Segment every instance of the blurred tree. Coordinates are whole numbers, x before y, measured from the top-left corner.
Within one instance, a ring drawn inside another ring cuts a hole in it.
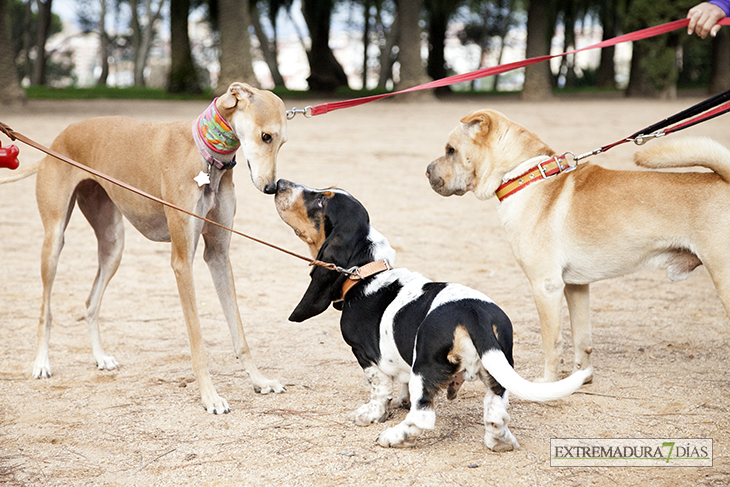
[[[109,73],[110,40],[105,26],[107,11],[107,0],[100,0],[100,13],[98,23],[98,27],[100,42],[99,52],[101,63],[101,72],[96,85],[106,85]]]
[[[400,80],[396,88],[402,90],[428,82],[429,79],[421,57],[421,29],[419,25],[422,4],[421,0],[398,0],[397,5],[398,51],[397,58],[400,64]],[[433,98],[433,92],[429,90],[421,90],[398,96],[401,101],[408,101],[423,100]]]
[[[712,49],[711,76],[709,86],[709,93],[714,94],[730,89],[730,34],[729,27],[723,27],[712,42]]]
[[[0,65],[4,67],[0,71],[0,104],[11,104],[25,101],[25,93],[21,88],[18,79],[15,63],[15,56],[13,52],[13,45],[11,42],[11,32],[7,10],[7,0],[0,0]]]
[[[598,19],[603,31],[602,40],[610,39],[619,35],[620,31],[620,27],[627,8],[626,4],[628,0],[605,0],[598,3]],[[612,88],[616,86],[616,71],[614,59],[615,55],[615,47],[602,48],[600,52],[600,60],[597,75],[597,84],[599,87]]]
[[[551,8],[550,1],[531,0],[529,3],[527,25],[526,58],[550,55],[550,44],[555,23],[553,19],[548,17],[549,9]],[[552,97],[550,62],[542,62],[526,67],[524,81],[521,96],[522,100],[535,101],[542,100]]]
[[[250,7],[251,21],[254,28],[254,32],[259,42],[264,59],[269,69],[275,86],[280,87],[285,87],[285,83],[278,66],[278,52],[277,43],[278,39],[277,30],[277,18],[281,9],[291,9],[292,0],[268,0],[264,1],[250,0]],[[274,36],[271,39],[266,35],[261,22],[261,18],[267,18]]]
[[[479,63],[476,69],[487,67],[487,59],[490,52],[496,51],[497,65],[502,64],[506,36],[511,28],[515,25],[516,21],[514,13],[517,1],[513,0],[470,0],[467,4],[469,8],[463,29],[459,34],[463,44],[473,43],[478,46],[480,50]],[[497,90],[499,75],[494,78],[494,89]]]
[[[38,18],[36,44],[35,42],[36,54],[31,81],[32,85],[46,85],[46,65],[47,61],[46,44],[48,38],[50,34],[52,13],[51,15],[52,0],[37,0]]]
[[[310,75],[307,79],[311,91],[330,92],[341,86],[348,86],[347,76],[344,70],[335,57],[329,45],[331,16],[334,6],[334,0],[302,0],[302,12],[309,31],[311,42],[307,55],[310,67]]]
[[[171,93],[181,93],[198,94],[202,92],[192,57],[188,29],[188,18],[190,7],[190,0],[170,0],[170,40],[171,64],[167,87],[167,91]]]
[[[449,75],[445,58],[445,47],[446,35],[449,21],[462,3],[460,0],[425,0],[424,3],[428,21],[429,55],[428,59],[427,72],[428,76],[434,79],[440,79]],[[449,87],[443,87],[436,90],[438,92],[446,93],[450,92]]]
[[[132,57],[134,65],[134,86],[145,86],[145,82],[144,73],[157,31],[156,27],[162,16],[162,8],[165,2],[164,0],[145,0],[129,0],[129,6],[131,11],[130,26],[132,31],[131,38]]]
[[[675,98],[678,75],[677,54],[677,47],[686,35],[675,32],[649,39],[634,42],[632,48],[631,72],[628,86],[626,92],[627,96],[641,96]],[[688,9],[698,3],[694,0],[677,0],[673,2],[658,2],[654,0],[632,0],[629,6],[625,23],[626,31],[632,31],[686,17]]]
[[[224,93],[234,81],[244,82],[256,87],[260,86],[253,70],[249,28],[251,24],[248,0],[218,0],[218,10],[217,23],[220,35],[220,73],[216,89],[213,91],[218,95]]]

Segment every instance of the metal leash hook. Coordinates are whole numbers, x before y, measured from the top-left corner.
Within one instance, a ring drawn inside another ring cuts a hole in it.
[[[640,146],[647,142],[648,140],[661,137],[667,134],[662,130],[647,135],[641,134],[635,137],[633,141],[635,144]]]
[[[307,118],[312,118],[312,112],[313,106],[308,106],[303,109],[299,109],[294,107],[286,112],[286,116],[288,120],[292,119],[298,114],[303,114]]]

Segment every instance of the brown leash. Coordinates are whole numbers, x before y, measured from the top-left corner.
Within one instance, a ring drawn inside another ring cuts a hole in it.
[[[339,272],[349,274],[353,273],[331,263],[327,263],[298,254],[275,245],[227,227],[219,223],[189,211],[136,188],[126,183],[80,163],[66,156],[46,147],[23,135],[14,131],[4,123],[0,122],[0,131],[14,141],[17,140],[88,173],[114,184],[143,197],[188,215],[199,219],[235,234],[305,261],[311,265],[315,265]]]

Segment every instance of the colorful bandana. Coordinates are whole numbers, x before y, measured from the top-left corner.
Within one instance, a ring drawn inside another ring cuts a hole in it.
[[[218,111],[216,105],[216,98],[208,107],[197,119],[197,130],[200,138],[208,148],[215,152],[222,154],[229,154],[234,152],[240,147],[240,141],[230,126],[223,118]]]

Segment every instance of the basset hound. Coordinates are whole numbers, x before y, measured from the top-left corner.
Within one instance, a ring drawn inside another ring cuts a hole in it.
[[[377,442],[384,447],[412,446],[423,431],[435,429],[434,397],[446,386],[448,399],[454,399],[463,381],[481,380],[487,388],[484,404],[485,444],[494,451],[507,451],[520,445],[508,428],[508,391],[524,399],[536,401],[554,400],[570,394],[582,385],[591,370],[580,370],[562,381],[542,384],[532,383],[519,376],[513,368],[512,347],[512,325],[506,314],[484,294],[459,284],[432,282],[417,273],[393,267],[395,252],[386,239],[370,225],[368,212],[358,200],[341,189],[316,190],[285,180],[278,180],[275,201],[278,214],[310,248],[311,254],[321,261],[335,264],[347,272],[339,272],[322,267],[313,267],[309,287],[289,318],[298,323],[322,313],[333,303],[335,308],[342,311],[340,324],[343,337],[362,367],[371,386],[370,401],[354,411],[355,424],[366,425],[387,420],[389,408],[410,404],[410,411],[401,423],[381,433]],[[393,382],[401,385],[398,396],[393,395]]]

